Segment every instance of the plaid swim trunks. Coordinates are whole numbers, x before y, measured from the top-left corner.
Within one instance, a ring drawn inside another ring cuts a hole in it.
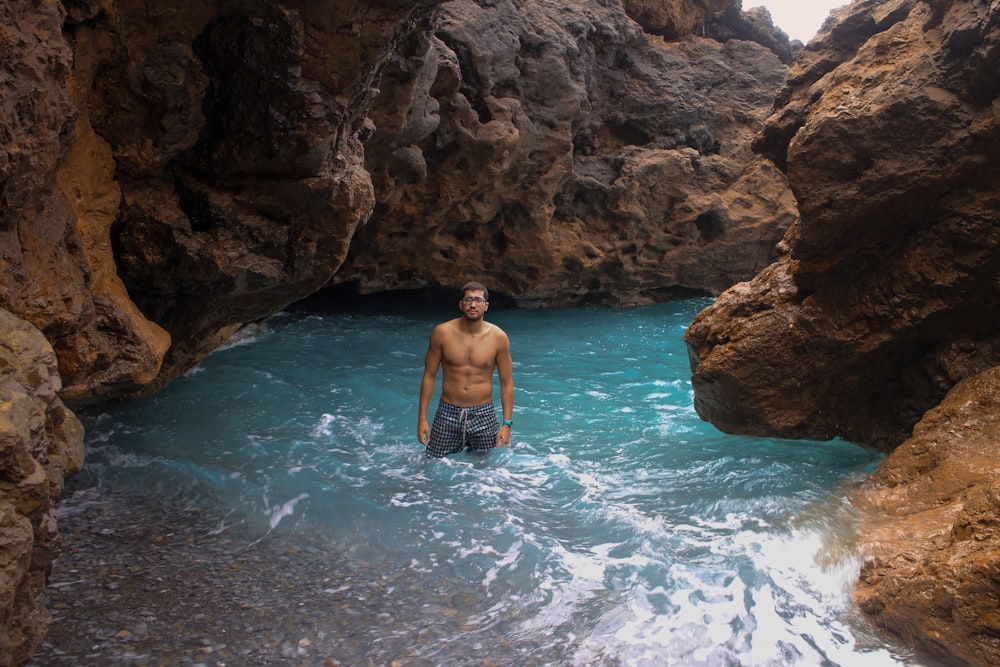
[[[473,407],[462,407],[440,401],[433,421],[426,456],[439,458],[468,449],[479,450],[492,449],[495,445],[495,439],[500,427],[496,414],[495,406],[492,402]]]

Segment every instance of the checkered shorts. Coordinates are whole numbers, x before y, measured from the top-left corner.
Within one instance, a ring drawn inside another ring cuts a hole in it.
[[[495,439],[500,427],[496,414],[495,406],[492,402],[473,407],[462,407],[440,401],[433,422],[429,442],[426,453],[426,457],[442,457],[468,449],[479,450],[492,449],[495,445]]]

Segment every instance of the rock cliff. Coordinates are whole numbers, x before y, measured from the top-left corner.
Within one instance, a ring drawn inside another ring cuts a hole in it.
[[[996,224],[1000,178],[997,144],[1000,134],[996,105],[1000,79],[996,8],[985,2],[857,2],[802,52],[757,143],[757,149],[785,168],[802,216],[782,241],[783,256],[753,280],[735,287],[693,323],[688,334],[699,413],[726,431],[822,439],[838,436],[889,450],[904,440],[925,411],[937,404],[957,381],[1000,363],[1000,312],[997,308],[1000,237]]]
[[[781,257],[752,280],[732,287],[694,321],[687,334],[698,413],[725,431],[818,439],[838,437],[894,451],[858,500],[868,513],[862,540],[868,559],[857,597],[878,623],[950,662],[987,665],[1000,662],[996,609],[1000,594],[997,484],[996,367],[1000,362],[1000,227],[1000,113],[1000,5],[981,1],[860,0],[838,11],[819,37],[800,54],[754,147],[784,169],[799,205],[800,217],[781,243]]]
[[[369,291],[458,284],[475,274],[523,304],[647,303],[694,291],[715,294],[774,260],[774,245],[797,214],[784,175],[748,148],[783,77],[793,48],[763,13],[742,14],[737,0],[692,0],[681,3],[521,2],[477,3],[459,0],[432,14],[418,2],[178,1],[82,0],[64,4],[9,0],[3,4],[6,96],[2,214],[5,248],[0,303],[41,329],[57,351],[67,399],[77,404],[154,389],[191,366],[245,323],[265,317],[333,281]]]
[[[459,284],[474,275],[523,306],[562,306],[589,303],[628,305],[657,302],[688,293],[716,293],[756,272],[775,258],[774,245],[796,216],[795,203],[780,172],[750,151],[750,143],[785,74],[781,56],[790,57],[789,41],[764,19],[741,15],[738,2],[650,3],[626,3],[624,8],[614,3],[499,0],[491,3],[456,0],[440,7],[428,32],[414,33],[385,67],[372,116],[377,130],[366,146],[365,163],[375,183],[376,201],[373,217],[355,236],[347,262],[333,279],[365,292]],[[752,41],[713,36],[756,35],[775,50]],[[645,23],[640,27],[626,10]]]

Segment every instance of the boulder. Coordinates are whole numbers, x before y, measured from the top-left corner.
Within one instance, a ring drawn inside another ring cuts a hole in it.
[[[925,411],[936,405],[956,382],[1000,363],[1000,231],[995,222],[1000,212],[1000,116],[996,113],[1000,79],[1000,8],[977,2],[925,2],[894,0],[887,2],[860,1],[839,10],[832,22],[799,56],[754,147],[786,171],[801,214],[782,241],[780,259],[751,280],[732,288],[692,323],[686,337],[691,355],[696,406],[700,415],[726,432],[817,439],[839,437],[889,450],[905,440]]]

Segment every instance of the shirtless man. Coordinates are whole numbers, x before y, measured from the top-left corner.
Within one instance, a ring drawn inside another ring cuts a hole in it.
[[[459,307],[463,316],[437,325],[433,330],[426,355],[419,400],[418,439],[427,449],[426,457],[441,457],[467,449],[483,450],[510,445],[514,391],[509,338],[504,331],[483,319],[489,305],[487,288],[480,283],[468,283],[463,287]],[[438,367],[443,367],[442,392],[432,428],[428,426],[426,414],[436,383]],[[492,395],[494,368],[499,376],[503,424],[498,423]]]

